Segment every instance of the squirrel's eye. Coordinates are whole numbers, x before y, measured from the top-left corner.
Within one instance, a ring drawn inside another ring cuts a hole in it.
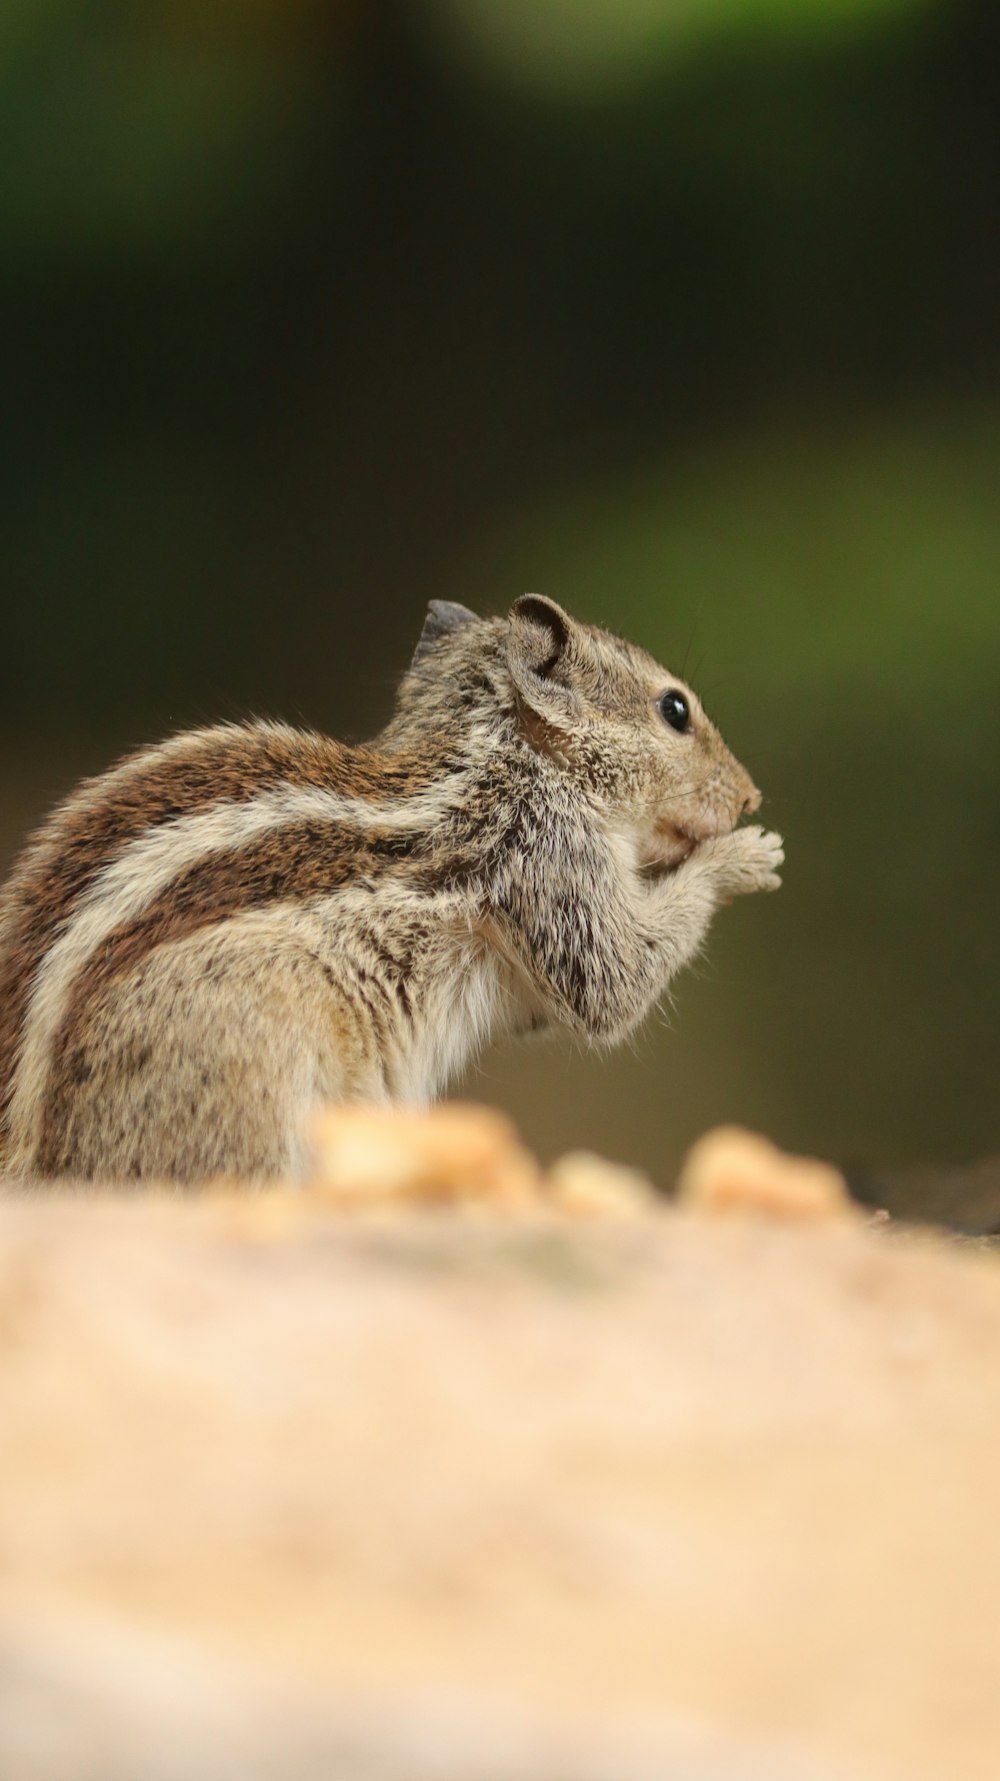
[[[690,708],[686,698],[678,689],[669,689],[660,696],[658,703],[659,711],[665,722],[678,732],[685,732],[690,726]]]

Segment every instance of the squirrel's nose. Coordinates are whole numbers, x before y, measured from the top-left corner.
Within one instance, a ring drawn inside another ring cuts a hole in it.
[[[741,814],[746,815],[757,810],[762,802],[762,794],[755,785],[751,782],[743,803]]]

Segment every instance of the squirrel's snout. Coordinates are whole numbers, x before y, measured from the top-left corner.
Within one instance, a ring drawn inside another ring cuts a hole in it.
[[[748,782],[748,788],[744,798],[740,815],[745,816],[758,810],[762,801],[762,794],[752,782]]]

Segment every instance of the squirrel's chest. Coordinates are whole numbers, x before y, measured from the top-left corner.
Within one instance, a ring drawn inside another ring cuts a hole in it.
[[[510,1024],[511,996],[498,961],[488,954],[470,949],[441,973],[426,996],[412,1040],[400,1057],[392,1092],[400,1098],[416,1102],[429,1101],[438,1096],[496,1033]]]
[[[327,970],[335,1002],[344,1007],[367,1040],[365,1047],[390,1098],[418,1103],[435,1099],[494,1034],[508,1026],[515,1014],[516,995],[503,959],[477,930],[476,909],[459,894],[419,899],[399,893],[373,896],[350,890],[311,911],[315,953]]]

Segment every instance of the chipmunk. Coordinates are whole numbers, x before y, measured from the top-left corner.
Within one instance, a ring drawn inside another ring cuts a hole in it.
[[[504,618],[482,618],[457,604],[434,601],[387,727],[372,745],[353,747],[269,721],[191,731],[133,754],[68,797],[28,843],[0,898],[0,1156],[7,1175],[113,1180],[295,1177],[306,1165],[304,1121],[321,1100],[428,1102],[492,1035],[553,1025],[605,1044],[629,1034],[703,942],[716,907],[738,894],[778,887],[781,838],[738,822],[761,798],[688,687],[635,646],[571,618],[549,598],[525,594]]]

